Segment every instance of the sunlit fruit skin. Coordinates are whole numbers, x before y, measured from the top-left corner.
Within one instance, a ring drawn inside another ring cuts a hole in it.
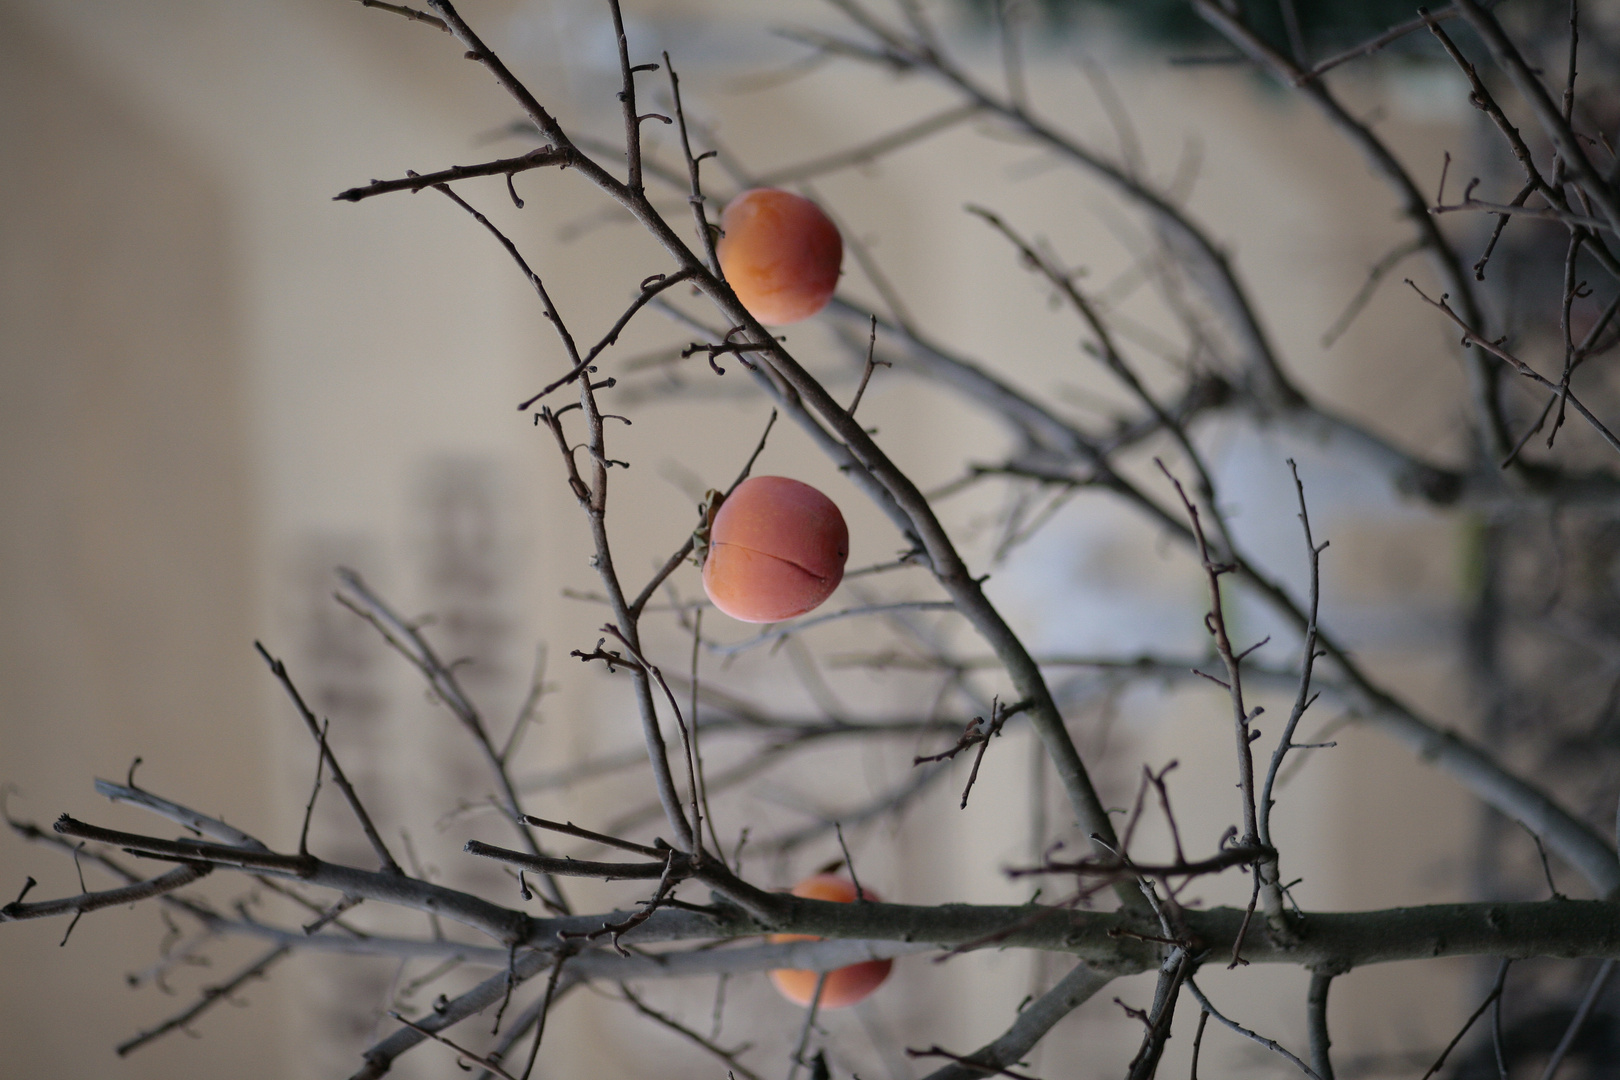
[[[828,972],[819,1008],[838,1008],[853,1005],[867,997],[887,978],[893,962],[889,959],[867,961]],[[849,881],[834,874],[819,874],[800,882],[791,890],[794,896],[837,902],[853,902],[857,897],[856,887]],[[769,972],[773,985],[790,1001],[801,1006],[808,1006],[813,997],[819,972],[791,969],[776,969]],[[775,943],[818,939],[807,935],[771,935],[770,940]],[[860,896],[875,902],[878,898],[870,889],[862,888]]]
[[[722,236],[716,251],[727,282],[750,313],[764,324],[783,325],[806,319],[824,308],[835,291],[840,271],[843,245],[837,227],[814,203],[792,193],[772,188],[753,188],[730,201],[721,215]]]
[[[777,622],[800,615],[820,605],[840,584],[848,551],[848,529],[837,506],[817,489],[794,479],[761,475],[744,481],[722,502],[710,526],[708,550],[703,567],[703,584],[710,599],[721,611],[741,621],[755,623]]]

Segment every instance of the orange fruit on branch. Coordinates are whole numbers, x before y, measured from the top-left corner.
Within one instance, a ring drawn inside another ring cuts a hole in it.
[[[708,548],[703,567],[703,583],[710,600],[723,612],[744,622],[776,622],[808,612],[826,600],[840,583],[848,553],[848,530],[839,509],[826,495],[806,484],[786,477],[762,476],[745,480],[720,505],[709,527]]]
[[[843,245],[836,226],[814,203],[792,193],[772,188],[754,188],[739,195],[726,205],[721,218],[722,237],[716,251],[727,282],[750,313],[764,324],[781,325],[798,322],[820,311],[829,302],[838,282]]]
[[[819,1008],[839,1008],[853,1005],[869,996],[889,975],[893,962],[890,958],[864,962],[828,971]],[[819,874],[803,880],[791,890],[794,896],[845,903],[852,902],[858,897],[874,901],[879,898],[869,889],[862,889],[858,895],[855,887],[849,880],[834,874]],[[776,969],[769,972],[773,985],[790,1001],[801,1006],[808,1006],[813,996],[820,973],[808,970]],[[819,939],[809,935],[780,934],[769,937],[772,943]]]

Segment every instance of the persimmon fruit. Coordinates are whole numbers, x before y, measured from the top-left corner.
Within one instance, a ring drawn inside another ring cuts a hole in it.
[[[815,203],[792,193],[773,188],[757,188],[743,192],[728,203],[721,216],[722,235],[716,251],[726,280],[750,313],[764,324],[783,325],[806,319],[825,307],[837,286],[842,256],[842,240],[835,224]]]
[[[817,489],[794,479],[776,476],[758,476],[744,481],[720,504],[709,527],[708,551],[703,564],[703,584],[710,599],[721,611],[743,622],[776,622],[808,612],[826,600],[840,583],[848,553],[848,529],[835,503]]]
[[[819,1008],[839,1008],[853,1005],[869,996],[889,975],[893,961],[889,959],[867,961],[836,969],[828,973],[819,1004]],[[864,888],[857,894],[856,887],[848,880],[835,874],[819,874],[799,882],[791,891],[794,896],[837,902],[853,902],[858,895],[867,900],[879,899],[872,891]],[[778,991],[791,1002],[801,1006],[808,1006],[813,997],[819,973],[811,970],[777,969],[768,973]],[[777,943],[816,939],[813,935],[771,935],[770,942]]]

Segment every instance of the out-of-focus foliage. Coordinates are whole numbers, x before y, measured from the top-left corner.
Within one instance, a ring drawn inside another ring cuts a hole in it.
[[[1038,10],[1040,19],[1052,29],[1074,31],[1099,16],[1118,24],[1132,35],[1152,44],[1177,45],[1224,43],[1184,0],[963,0],[979,19],[993,20],[998,5],[1011,12]],[[1317,48],[1351,44],[1414,17],[1416,5],[1410,0],[1292,0],[1303,38],[1311,46]],[[1283,5],[1288,0],[1244,0],[1240,3],[1245,19],[1278,46],[1286,48],[1287,36]]]

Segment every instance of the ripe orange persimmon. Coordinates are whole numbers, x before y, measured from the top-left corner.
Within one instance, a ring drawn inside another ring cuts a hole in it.
[[[887,978],[893,963],[890,959],[868,961],[836,969],[828,973],[820,1001],[819,1008],[837,1008],[853,1005],[867,997]],[[802,881],[792,889],[793,895],[805,898],[852,903],[857,897],[856,887],[849,881],[834,874],[818,874]],[[809,1006],[820,973],[811,970],[777,969],[769,973],[773,983],[782,995],[799,1006]],[[817,939],[811,935],[771,935],[770,941],[775,943]],[[879,899],[871,890],[863,888],[858,895],[868,900]]]
[[[840,583],[848,553],[848,530],[838,507],[820,491],[795,479],[762,475],[745,480],[720,505],[709,528],[708,549],[703,566],[703,583],[710,600],[723,612],[744,622],[774,622],[800,615],[820,605]]]
[[[838,282],[843,245],[836,226],[813,202],[791,193],[773,188],[754,188],[739,195],[726,205],[721,218],[722,237],[716,251],[727,282],[750,313],[765,324],[782,325],[800,321],[820,311],[830,299]]]

